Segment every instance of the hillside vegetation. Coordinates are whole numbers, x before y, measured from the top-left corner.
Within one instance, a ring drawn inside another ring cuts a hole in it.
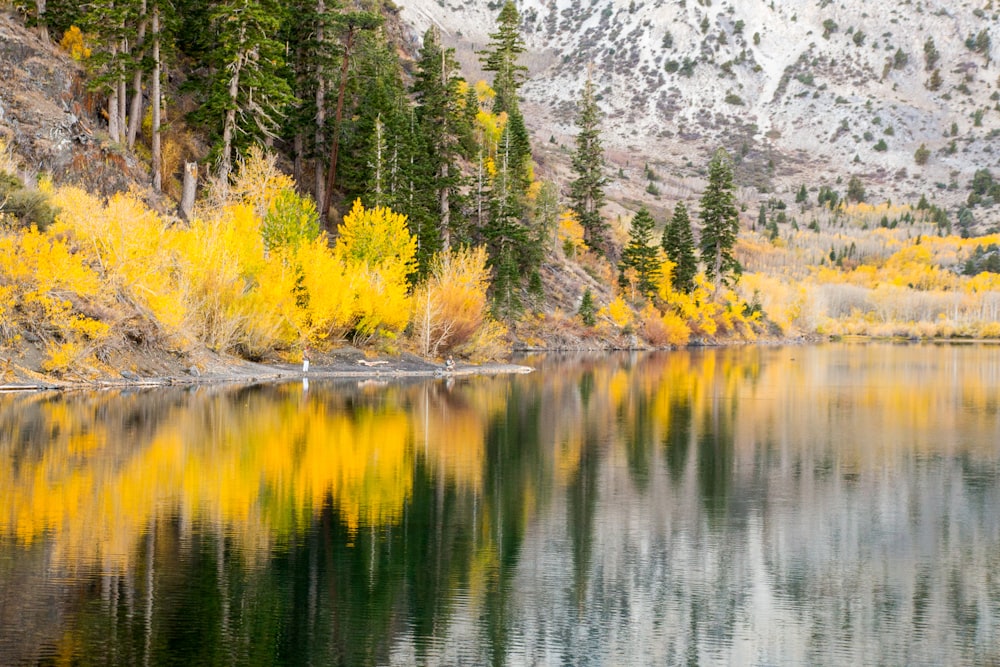
[[[253,360],[293,361],[348,344],[379,352],[479,359],[499,357],[514,347],[653,347],[847,334],[976,338],[1000,336],[1000,237],[992,229],[1000,188],[988,166],[977,166],[961,184],[958,171],[941,191],[963,200],[952,206],[933,195],[885,199],[876,183],[848,168],[823,185],[801,173],[778,180],[776,166],[762,182],[751,166],[756,138],[734,148],[727,133],[707,133],[690,139],[686,167],[645,160],[640,177],[614,160],[620,117],[596,69],[563,57],[553,71],[584,73],[571,107],[563,107],[568,145],[536,138],[546,126],[527,66],[539,28],[529,3],[498,6],[478,61],[485,78],[470,80],[439,29],[426,30],[417,50],[406,56],[404,5],[245,2],[253,10],[233,15],[227,3],[192,0],[169,6],[152,1],[76,7],[53,3],[26,16],[33,32],[5,14],[0,63],[15,84],[0,94],[0,336],[7,382],[40,372],[88,379],[135,368],[135,350],[156,350],[184,361],[206,350]],[[201,172],[195,205],[180,204],[183,174]],[[674,100],[693,118],[710,118],[680,97]],[[991,43],[969,47],[990,65]],[[794,116],[762,105],[774,124]],[[651,9],[634,2],[628,16]]]

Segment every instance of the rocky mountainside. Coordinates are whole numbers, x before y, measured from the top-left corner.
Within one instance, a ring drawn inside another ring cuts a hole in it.
[[[826,185],[843,190],[850,176],[860,177],[871,200],[915,201],[921,197],[954,209],[965,201],[974,172],[1000,166],[1000,7],[992,0],[892,0],[878,5],[856,0],[519,0],[530,80],[523,89],[527,119],[539,147],[572,149],[574,105],[589,68],[601,94],[606,148],[617,178],[610,189],[622,198],[686,197],[715,147],[722,144],[737,158],[740,179],[749,191],[791,193],[803,184],[813,189]],[[478,76],[475,50],[485,46],[501,4],[495,0],[398,0],[416,35],[435,24],[459,54],[471,76]],[[1000,224],[1000,211],[976,211],[981,224]],[[914,156],[923,144],[930,153],[922,166]]]
[[[96,99],[86,91],[85,71],[55,45],[25,27],[18,18],[0,10],[0,142],[20,157],[19,175],[25,183],[33,183],[38,174],[47,173],[58,182],[76,182],[94,191],[108,193],[125,190],[145,176],[145,168],[134,156],[103,144],[99,137],[101,124]]]

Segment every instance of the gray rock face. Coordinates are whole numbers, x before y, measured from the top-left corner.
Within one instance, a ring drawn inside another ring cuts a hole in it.
[[[78,182],[92,190],[106,194],[127,189],[131,181],[144,173],[135,157],[102,145],[104,123],[98,116],[99,97],[85,91],[85,70],[54,44],[42,40],[36,33],[25,28],[18,19],[0,9],[0,138],[19,155],[27,173],[19,174],[27,184],[39,173],[50,173],[56,180]]]

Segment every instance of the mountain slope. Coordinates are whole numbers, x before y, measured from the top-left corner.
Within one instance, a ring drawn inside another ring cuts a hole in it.
[[[790,192],[804,183],[813,188],[857,175],[866,183],[870,197],[914,201],[921,195],[956,208],[964,199],[974,171],[1000,165],[994,146],[1000,133],[1000,36],[998,10],[992,3],[895,0],[875,8],[861,0],[756,0],[721,2],[709,0],[518,0],[531,76],[523,90],[529,123],[539,145],[551,139],[571,147],[575,101],[591,65],[605,115],[605,141],[613,164],[634,182],[647,161],[674,177],[695,176],[716,144],[725,145],[741,162],[741,181],[762,190]],[[486,0],[401,0],[402,16],[418,33],[435,24],[459,53],[472,76],[477,75],[475,51],[487,43],[500,3]],[[939,60],[928,69],[924,44],[932,38]],[[931,153],[926,166],[917,165],[913,154],[923,143]],[[943,80],[937,90],[928,89],[934,67]],[[1000,212],[981,213],[980,220],[1000,224]]]

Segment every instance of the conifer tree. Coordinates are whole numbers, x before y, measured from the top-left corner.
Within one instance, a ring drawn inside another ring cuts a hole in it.
[[[600,117],[594,94],[592,78],[588,75],[584,88],[576,121],[578,132],[576,138],[576,150],[572,159],[572,169],[575,176],[570,185],[570,207],[575,211],[584,230],[584,242],[592,249],[602,254],[606,251],[608,226],[601,216],[601,209],[605,200],[604,187],[607,183],[607,179],[604,175],[604,158],[599,129]]]
[[[669,260],[675,264],[671,279],[673,290],[690,294],[694,287],[694,278],[697,272],[697,260],[693,233],[689,216],[687,209],[682,202],[677,202],[672,217],[665,227],[661,242],[662,247]]]
[[[234,156],[254,143],[266,143],[276,138],[288,107],[294,100],[290,87],[283,75],[284,62],[284,45],[275,39],[279,34],[283,6],[275,0],[221,0],[212,6],[210,20],[215,32],[215,47],[209,55],[211,69],[205,102],[195,117],[206,125],[213,136],[213,151],[218,163],[217,175],[224,182],[230,177]]]
[[[510,129],[506,127],[501,137],[497,157],[496,174],[492,181],[490,201],[489,221],[485,233],[490,257],[489,264],[493,273],[493,296],[495,313],[499,319],[513,319],[522,311],[521,289],[523,272],[529,263],[528,234],[523,222],[524,206],[523,198],[518,191],[517,180],[511,160],[512,140]]]
[[[419,129],[427,148],[422,154],[429,179],[427,187],[433,192],[436,208],[437,235],[441,249],[447,250],[451,245],[453,205],[460,182],[458,161],[462,154],[463,122],[459,89],[461,80],[453,49],[443,49],[436,28],[431,28],[425,34],[412,91],[417,101],[416,111]],[[428,248],[427,262],[434,250]]]
[[[403,165],[409,153],[407,126],[410,106],[402,80],[402,72],[399,60],[385,36],[385,31],[380,27],[360,35],[347,95],[352,101],[352,109],[343,123],[338,181],[345,200],[350,201],[360,198],[366,206],[386,206],[403,212],[399,199],[402,194]],[[374,189],[377,180],[378,194]]]
[[[578,313],[584,325],[588,327],[593,327],[596,323],[596,308],[591,290],[587,287],[583,293]]]
[[[795,201],[796,203],[805,204],[808,202],[808,193],[805,184],[802,184],[797,192]]]
[[[511,169],[512,186],[524,197],[531,182],[531,156],[530,139],[519,106],[518,92],[526,76],[527,68],[518,63],[518,58],[525,50],[524,42],[520,34],[520,17],[513,0],[507,0],[498,16],[496,32],[490,34],[491,40],[480,56],[484,71],[494,72],[493,89],[495,93],[491,111],[498,116],[506,114],[506,130],[509,134],[509,149],[507,156]]]
[[[733,178],[733,169],[727,153],[723,148],[719,148],[713,155],[708,168],[708,185],[701,198],[699,215],[702,225],[700,246],[701,256],[705,263],[706,276],[714,283],[715,292],[718,293],[720,286],[739,274],[741,269],[733,251],[737,239],[739,226],[739,214],[735,202],[735,188]]]
[[[653,243],[655,222],[647,209],[643,206],[632,219],[629,240],[622,252],[622,256],[618,266],[619,270],[619,285],[626,288],[628,281],[626,274],[629,269],[634,270],[637,281],[637,288],[642,294],[648,296],[656,292],[658,273],[657,248]]]
[[[519,108],[518,92],[527,75],[527,68],[517,62],[519,57],[525,50],[524,42],[520,34],[520,16],[513,0],[506,0],[497,19],[497,31],[491,34],[487,49],[480,54],[483,70],[494,73],[493,89],[495,90],[494,111],[497,113],[506,112],[510,114]]]
[[[87,6],[85,14],[81,17],[84,31],[93,36],[94,46],[92,56],[86,61],[91,78],[89,83],[90,89],[107,94],[107,106],[108,132],[112,142],[123,142],[126,138],[126,111],[127,97],[126,80],[135,66],[130,57],[129,45],[137,33],[139,2],[105,0],[95,0]]]
[[[287,46],[287,79],[297,102],[289,111],[285,123],[284,134],[291,147],[293,164],[293,177],[304,188],[311,189],[317,201],[323,202],[325,189],[325,172],[327,92],[327,80],[333,69],[335,41],[328,39],[331,19],[326,0],[292,0],[285,15],[281,39]],[[311,179],[305,176],[311,163]]]
[[[320,209],[322,217],[327,218],[333,202],[333,193],[337,182],[339,150],[343,125],[343,113],[350,70],[350,62],[361,33],[375,29],[382,24],[382,17],[373,12],[361,11],[343,11],[331,15],[330,32],[337,32],[341,38],[341,59],[337,95],[329,144],[329,156],[326,182],[324,188],[324,198]]]

